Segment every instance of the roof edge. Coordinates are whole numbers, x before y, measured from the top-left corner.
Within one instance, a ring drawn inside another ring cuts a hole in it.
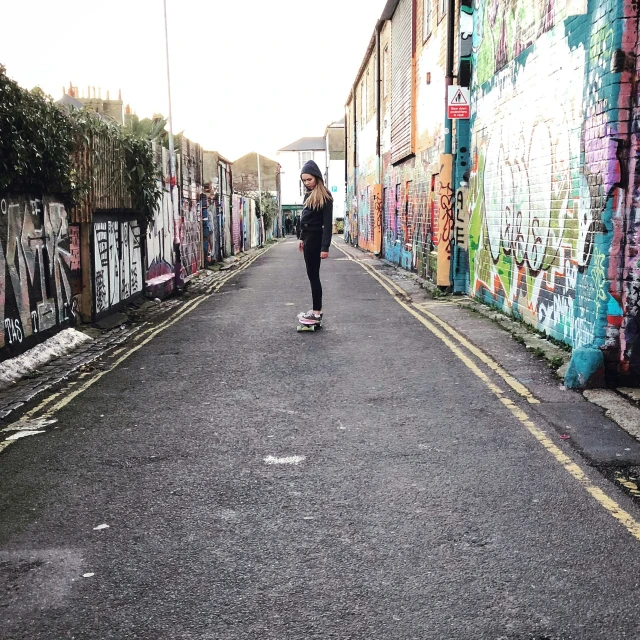
[[[379,19],[376,24],[373,34],[368,46],[363,60],[359,68],[345,104],[346,108],[350,103],[352,98],[352,94],[363,73],[376,42],[376,36],[384,23],[392,18],[398,5],[400,0],[388,0]]]

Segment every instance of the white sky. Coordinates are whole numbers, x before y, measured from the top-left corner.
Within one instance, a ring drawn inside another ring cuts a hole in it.
[[[326,125],[343,116],[347,96],[386,0],[271,0],[167,0],[168,9],[174,132],[184,131],[187,136],[207,149],[217,150],[232,160],[254,150],[275,159],[276,150],[303,136],[322,136]],[[27,88],[39,86],[58,100],[63,90],[71,82],[86,92],[88,86],[101,87],[104,98],[108,89],[115,98],[120,87],[123,99],[142,118],[158,112],[168,115],[162,0],[111,0],[105,3],[83,0],[0,0],[1,10],[0,64],[6,65],[8,75]]]

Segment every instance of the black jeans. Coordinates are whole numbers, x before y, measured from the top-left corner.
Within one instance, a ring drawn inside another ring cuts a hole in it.
[[[313,305],[312,309],[318,311],[322,310],[322,288],[319,274],[320,270],[321,260],[320,254],[321,252],[322,230],[316,231],[302,230],[301,239],[304,244],[304,252],[303,250],[307,273],[311,285]]]

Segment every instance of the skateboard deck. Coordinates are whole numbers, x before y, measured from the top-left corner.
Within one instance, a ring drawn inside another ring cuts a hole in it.
[[[320,330],[322,327],[322,322],[303,321],[298,317],[298,322],[297,331],[299,332],[310,331],[314,332]]]

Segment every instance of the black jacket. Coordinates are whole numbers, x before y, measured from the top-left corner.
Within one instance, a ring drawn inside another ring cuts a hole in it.
[[[333,201],[327,200],[321,209],[304,208],[301,215],[301,233],[304,234],[305,230],[309,232],[322,232],[321,252],[328,252],[331,241],[333,221]],[[309,174],[324,180],[321,171],[315,162],[311,160],[305,163],[300,174]],[[307,193],[304,200],[306,202],[309,194]]]
[[[324,205],[321,209],[312,209],[305,206],[302,212],[300,224],[302,237],[306,232],[322,233],[321,252],[328,252],[331,243],[333,220],[333,202],[327,199]],[[304,196],[307,201],[308,194]]]

